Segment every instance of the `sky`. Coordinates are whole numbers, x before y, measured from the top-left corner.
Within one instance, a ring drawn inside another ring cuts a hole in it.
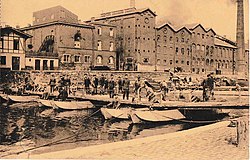
[[[136,0],[136,8],[149,8],[157,14],[157,24],[168,22],[178,26],[186,24],[196,23],[200,23],[206,28],[213,28],[216,33],[232,40],[236,40],[236,21],[237,11],[236,0]],[[17,25],[24,27],[32,23],[32,13],[36,11],[59,5],[64,7],[77,15],[80,20],[87,20],[104,12],[112,11],[127,8],[130,6],[130,0],[2,0],[2,16],[1,21],[5,24],[15,27]],[[244,0],[245,22],[245,40],[249,40],[249,0]]]

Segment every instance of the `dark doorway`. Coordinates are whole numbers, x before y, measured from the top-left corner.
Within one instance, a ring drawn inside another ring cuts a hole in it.
[[[12,70],[20,70],[20,57],[12,57]]]
[[[43,70],[48,70],[48,60],[43,60]]]
[[[40,70],[40,60],[35,60],[35,70]]]
[[[54,60],[50,60],[50,70],[54,70]]]

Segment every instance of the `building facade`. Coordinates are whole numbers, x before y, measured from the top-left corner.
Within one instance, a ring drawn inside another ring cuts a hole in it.
[[[93,68],[97,66],[101,67],[104,66],[108,67],[114,70],[115,68],[115,30],[115,26],[108,24],[79,24],[56,21],[37,25],[35,25],[23,28],[21,30],[34,36],[30,39],[29,39],[27,44],[29,56],[37,55],[49,58],[50,57],[57,57],[59,60],[59,67],[62,69],[83,69],[87,70],[91,67]],[[42,66],[34,68],[43,68]]]
[[[1,30],[0,50],[0,69],[3,70],[17,70],[17,71],[25,69],[25,56],[26,44],[26,40],[29,38],[31,38],[31,35],[21,32],[18,30],[11,27],[6,27],[4,28],[0,28]]]
[[[78,21],[78,17],[71,12],[60,6],[58,6],[33,13],[34,19],[33,26],[24,27],[20,30],[33,36],[27,41],[26,46],[28,50],[27,55],[27,64],[32,64],[34,68],[46,69],[47,68],[56,68],[58,62],[58,68],[64,69],[95,69],[108,68],[114,70],[145,71],[163,71],[170,70],[178,72],[201,74],[207,74],[213,72],[220,74],[235,74],[237,71],[238,56],[237,51],[237,44],[224,37],[220,36],[211,28],[206,28],[200,24],[191,24],[180,26],[174,26],[167,22],[156,27],[156,14],[148,8],[142,9],[131,8],[103,13],[98,17],[93,17],[89,20],[82,23]],[[248,50],[243,56],[245,60],[246,66],[248,66]],[[40,64],[37,59],[32,60],[31,58],[40,58]]]
[[[50,22],[59,21],[73,23],[78,23],[78,16],[61,6],[57,6],[49,8],[43,10],[37,11],[33,13],[33,25],[43,24],[46,23]]]
[[[161,25],[156,28],[157,32],[156,44],[157,46],[157,70],[173,70],[181,72],[186,72],[200,74],[205,74],[209,73],[214,72],[218,74],[231,74],[235,72],[234,64],[236,63],[235,60],[236,43],[229,40],[216,34],[212,29],[206,29],[200,24],[195,24],[185,25],[180,27],[174,26],[174,27],[167,23],[162,25]]]
[[[104,13],[99,17],[93,17],[86,23],[92,22],[96,22],[109,23],[113,25],[117,26],[117,34],[116,38],[117,42],[117,55],[116,55],[120,65],[119,68],[120,70],[141,71],[152,71],[156,69],[156,61],[155,30],[155,20],[156,14],[148,8],[144,9],[129,8],[127,9],[120,10]]]

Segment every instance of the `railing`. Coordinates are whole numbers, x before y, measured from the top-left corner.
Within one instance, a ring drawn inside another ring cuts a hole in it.
[[[26,56],[42,57],[58,57],[58,53],[48,52],[26,52]]]

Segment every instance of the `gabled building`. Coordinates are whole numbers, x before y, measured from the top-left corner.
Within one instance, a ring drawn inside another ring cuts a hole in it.
[[[27,39],[32,37],[32,36],[26,33],[20,31],[14,28],[10,27],[3,27],[5,28],[0,28],[1,37],[0,40],[0,69],[3,70],[21,70],[25,69],[25,59],[26,45],[26,41]]]

